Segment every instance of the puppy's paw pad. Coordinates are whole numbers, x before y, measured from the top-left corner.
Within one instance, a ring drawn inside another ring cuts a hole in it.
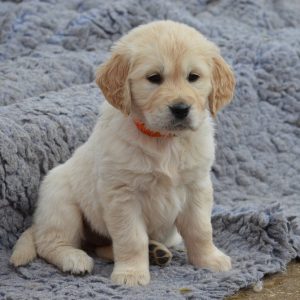
[[[172,254],[167,247],[160,243],[155,241],[149,241],[149,260],[152,265],[154,265],[165,266],[169,264],[172,258]]]
[[[68,253],[64,254],[64,258],[63,262],[62,269],[65,272],[69,272],[73,274],[80,274],[91,273],[91,272],[93,268],[93,259],[89,256],[83,251],[78,249],[76,249],[68,251]]]
[[[113,272],[111,278],[114,283],[122,285],[134,286],[141,285],[143,286],[148,284],[150,281],[150,275],[149,271],[137,271],[131,270],[129,271],[125,271],[118,273],[120,272],[115,271]]]

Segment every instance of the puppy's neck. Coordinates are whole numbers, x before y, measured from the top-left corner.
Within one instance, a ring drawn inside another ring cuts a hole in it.
[[[150,137],[157,138],[162,138],[171,137],[174,135],[170,134],[163,134],[159,132],[150,130],[150,129],[146,127],[144,123],[136,119],[135,118],[134,122],[137,129],[144,134]]]

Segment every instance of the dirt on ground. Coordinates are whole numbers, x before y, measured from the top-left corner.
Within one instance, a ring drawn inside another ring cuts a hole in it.
[[[300,300],[300,260],[297,261],[292,261],[288,266],[286,271],[284,272],[266,276],[263,281],[263,289],[259,292],[254,292],[253,288],[245,289],[241,290],[236,294],[230,297],[226,298],[226,300],[283,300]]]

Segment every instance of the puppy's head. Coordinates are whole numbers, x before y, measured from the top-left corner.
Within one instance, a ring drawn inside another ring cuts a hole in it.
[[[226,104],[230,101],[233,95],[235,83],[234,76],[230,68],[220,55],[217,47],[194,29],[186,25],[170,21],[159,21],[138,27],[125,36],[114,46],[111,58],[99,68],[96,80],[107,100],[115,107],[124,113],[144,122],[149,129],[168,133],[181,130],[196,130],[206,116],[206,111],[209,110],[213,117]]]

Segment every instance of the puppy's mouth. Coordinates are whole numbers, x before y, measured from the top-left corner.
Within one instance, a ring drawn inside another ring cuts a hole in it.
[[[171,122],[164,127],[163,130],[174,132],[172,131],[176,131],[193,130],[195,130],[195,129],[191,124],[191,123],[189,119],[185,119],[187,120],[171,120]]]
[[[185,116],[184,118],[179,118],[168,113],[167,114],[163,111],[155,114],[143,114],[143,117],[139,119],[144,123],[146,127],[152,131],[161,133],[162,134],[176,134],[185,131],[197,131],[197,123],[194,119],[192,115]]]

